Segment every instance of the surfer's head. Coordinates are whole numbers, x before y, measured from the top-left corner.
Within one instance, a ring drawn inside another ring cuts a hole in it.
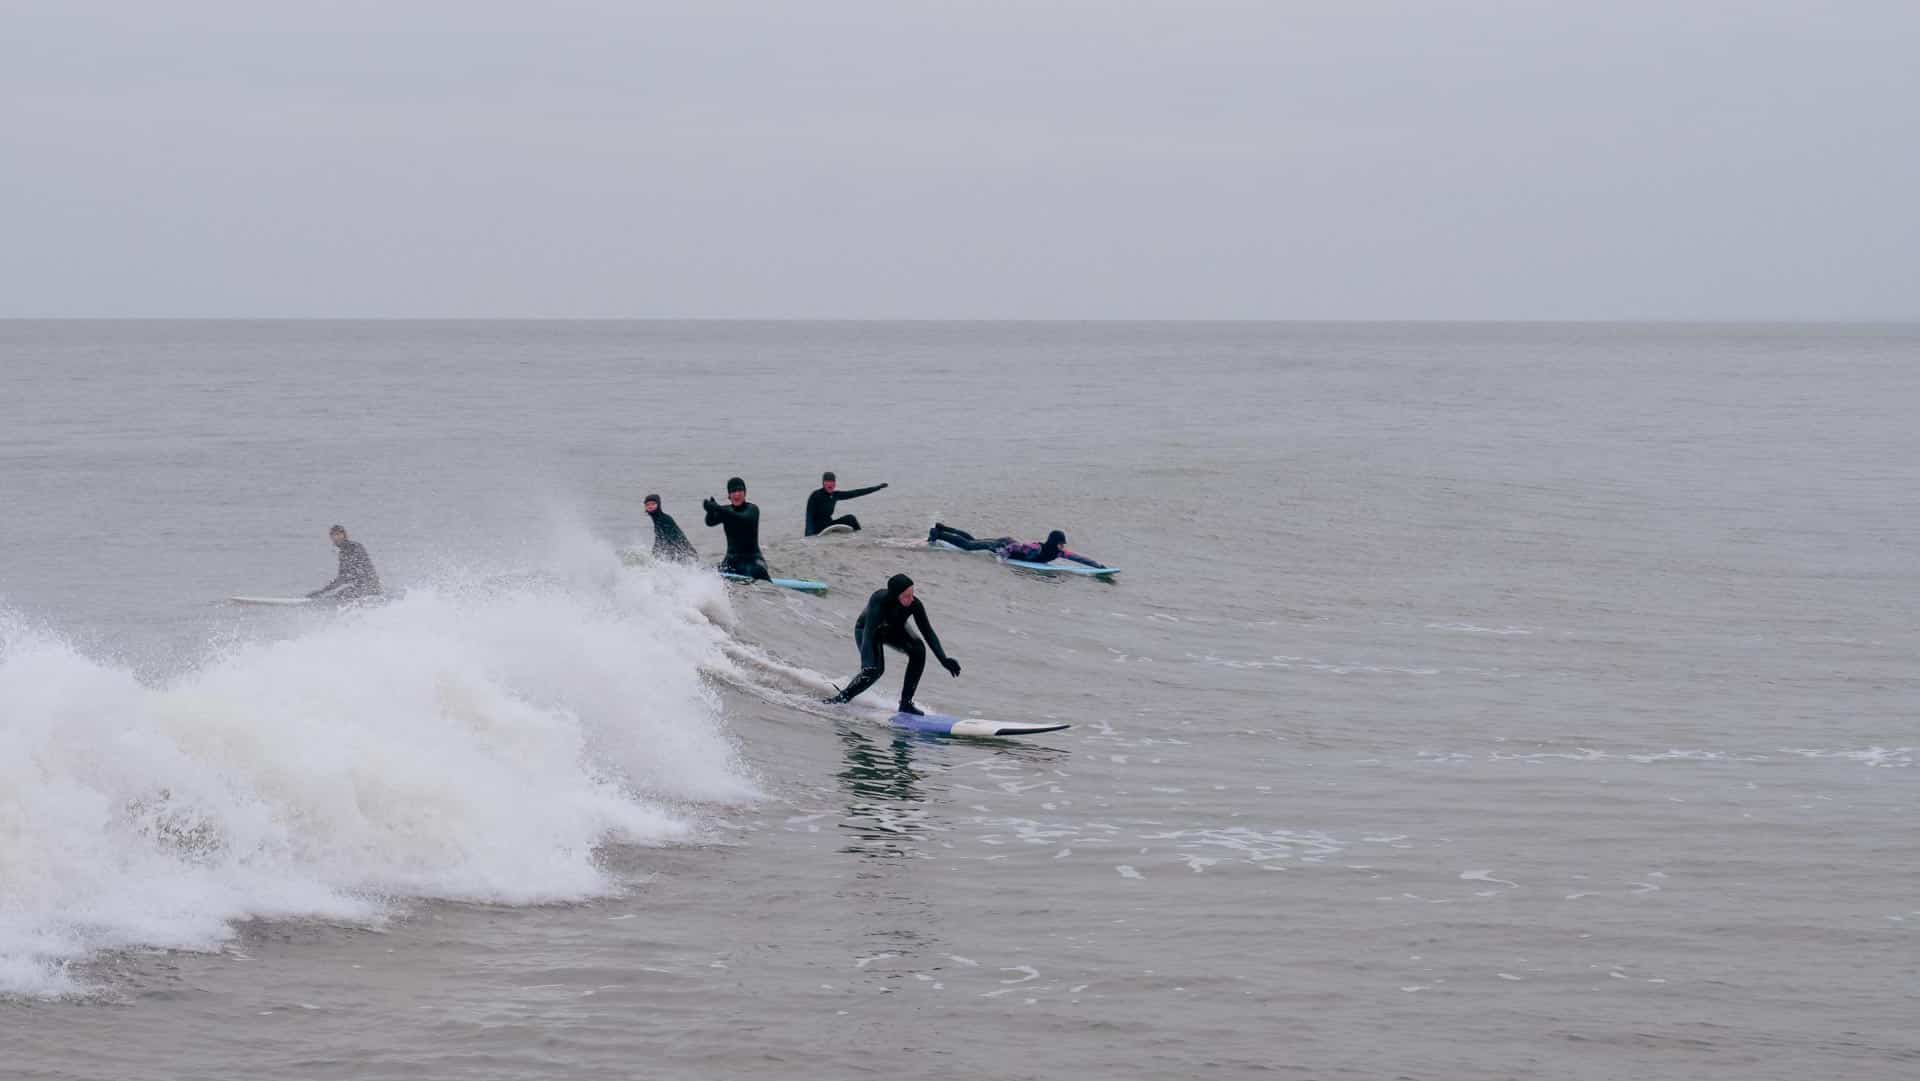
[[[342,525],[336,524],[329,529],[329,535],[332,543],[336,546],[344,546],[348,541],[348,532]]]
[[[730,504],[736,508],[742,506],[746,501],[746,484],[742,478],[736,476],[728,479],[726,487]]]
[[[910,606],[914,601],[914,582],[909,576],[903,573],[898,573],[889,578],[887,585],[887,591],[889,596],[898,600],[901,604]]]
[[[1046,543],[1051,546],[1058,547],[1064,547],[1067,539],[1064,532],[1056,529],[1050,532],[1046,539]]]
[[[826,491],[830,493],[836,490],[837,486],[837,479],[835,473],[831,471],[827,471],[822,474],[821,481],[822,488]]]
[[[645,511],[650,515],[658,513],[661,502],[660,497],[656,494],[647,494],[643,500],[643,506]]]

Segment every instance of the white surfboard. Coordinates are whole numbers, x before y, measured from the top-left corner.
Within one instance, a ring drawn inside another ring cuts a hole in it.
[[[823,536],[833,534],[843,534],[856,532],[851,526],[844,524],[833,524],[822,529],[814,536]]]
[[[300,606],[313,604],[313,598],[246,595],[237,595],[227,598],[227,603],[242,605],[269,606]]]
[[[920,715],[896,713],[889,719],[892,727],[929,734],[968,737],[998,737],[1036,734],[1059,731],[1071,727],[1069,723],[1049,722],[1012,722],[991,720],[982,718],[961,718],[935,713]]]

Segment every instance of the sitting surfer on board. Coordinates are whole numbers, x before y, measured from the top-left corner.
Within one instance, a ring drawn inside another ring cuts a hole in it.
[[[814,536],[831,526],[844,525],[857,532],[861,529],[858,519],[851,514],[835,518],[833,514],[838,501],[858,498],[888,487],[885,482],[871,487],[838,491],[836,473],[828,471],[822,474],[821,487],[811,494],[807,503],[804,535]]]
[[[329,597],[340,600],[349,600],[382,595],[381,585],[369,556],[363,545],[349,539],[348,532],[342,525],[334,524],[329,531],[331,541],[338,550],[339,565],[337,578],[320,589],[306,595],[310,598]]]
[[[697,562],[698,554],[674,518],[662,509],[660,497],[656,494],[647,494],[643,501],[644,509],[652,521],[654,530],[654,542],[652,553],[656,559],[683,562]]]
[[[991,551],[1001,558],[1039,564],[1049,563],[1058,558],[1063,558],[1097,569],[1107,569],[1103,563],[1065,549],[1066,534],[1059,530],[1050,531],[1044,543],[1019,541],[1009,537],[978,539],[964,531],[937,523],[929,530],[928,543],[943,542],[966,551]]]
[[[847,703],[871,687],[885,671],[883,646],[906,653],[908,660],[898,707],[901,713],[924,715],[912,700],[923,672],[928,647],[954,678],[961,674],[960,662],[946,655],[929,622],[924,605],[916,598],[913,580],[903,573],[890,577],[885,588],[874,592],[854,627],[854,637],[860,653],[862,667],[856,677],[838,694],[823,701],[830,703]],[[917,625],[924,642],[906,629],[909,618]]]
[[[727,553],[717,568],[722,572],[759,580],[770,580],[771,576],[758,542],[759,508],[746,500],[746,484],[737,476],[727,480],[728,504],[723,505],[709,496],[703,503],[706,526],[723,526],[727,541]]]

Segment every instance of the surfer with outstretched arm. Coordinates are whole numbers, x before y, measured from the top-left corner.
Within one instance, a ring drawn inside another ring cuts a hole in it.
[[[772,580],[758,542],[759,508],[746,500],[746,484],[737,476],[727,480],[728,504],[722,504],[710,497],[703,502],[707,527],[723,526],[727,541],[727,553],[717,568],[722,572],[759,580]]]
[[[329,531],[330,540],[338,550],[339,566],[336,578],[320,589],[306,595],[310,598],[332,597],[341,601],[380,595],[383,590],[365,547],[349,539],[348,532],[342,525],[334,524]]]
[[[1045,542],[1037,544],[1006,537],[979,539],[964,531],[937,522],[929,531],[928,540],[929,544],[942,542],[967,551],[991,551],[1001,558],[1043,564],[1062,558],[1098,569],[1107,569],[1105,565],[1091,558],[1072,552],[1065,548],[1066,536],[1063,531],[1054,530],[1049,533]]]
[[[827,471],[822,474],[821,487],[810,495],[806,509],[805,536],[814,536],[831,526],[844,525],[857,532],[861,529],[858,519],[850,514],[835,518],[833,514],[838,501],[858,498],[888,487],[885,482],[871,487],[839,491],[835,472]]]
[[[946,655],[928,619],[924,605],[916,598],[913,580],[903,573],[889,578],[886,588],[874,592],[854,627],[854,636],[861,655],[861,670],[842,692],[824,701],[831,703],[847,703],[871,687],[885,671],[883,646],[904,652],[908,658],[899,704],[899,713],[924,715],[912,700],[923,672],[928,647],[954,678],[961,674],[960,662]],[[916,637],[906,629],[910,618],[919,629],[921,637]]]
[[[663,510],[660,498],[657,494],[647,494],[643,501],[644,509],[652,521],[654,530],[654,542],[652,553],[656,559],[683,562],[697,562],[698,554],[674,518]]]

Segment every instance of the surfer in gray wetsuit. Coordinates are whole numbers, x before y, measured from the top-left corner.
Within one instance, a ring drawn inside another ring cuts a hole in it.
[[[659,495],[648,493],[643,502],[644,509],[652,521],[655,535],[652,553],[656,559],[684,562],[698,561],[698,554],[674,518],[663,510]]]
[[[884,647],[905,652],[909,662],[902,684],[899,712],[922,716],[923,712],[912,701],[923,671],[928,647],[954,678],[961,674],[960,662],[946,655],[928,619],[924,605],[916,598],[912,578],[898,573],[889,579],[886,588],[873,592],[853,631],[861,656],[861,670],[845,689],[825,702],[846,704],[872,686],[885,671]],[[910,618],[919,629],[921,637],[916,637],[906,629]]]
[[[807,504],[804,532],[805,536],[814,536],[830,526],[844,525],[857,532],[861,529],[858,519],[851,514],[838,517],[832,517],[838,501],[855,499],[884,489],[889,486],[885,483],[869,487],[839,491],[835,473],[829,471],[822,474],[821,487],[811,494]]]
[[[330,539],[338,550],[339,565],[337,577],[325,586],[308,594],[310,598],[331,597],[342,601],[381,595],[382,591],[380,583],[365,547],[349,539],[347,531],[343,526],[336,524],[329,531]]]
[[[1066,534],[1059,530],[1052,530],[1044,543],[1025,542],[1009,537],[979,539],[962,530],[937,523],[929,530],[928,543],[942,542],[966,551],[990,551],[1002,558],[1034,563],[1049,563],[1058,558],[1064,558],[1096,569],[1106,569],[1105,565],[1088,557],[1070,551],[1065,548]]]

